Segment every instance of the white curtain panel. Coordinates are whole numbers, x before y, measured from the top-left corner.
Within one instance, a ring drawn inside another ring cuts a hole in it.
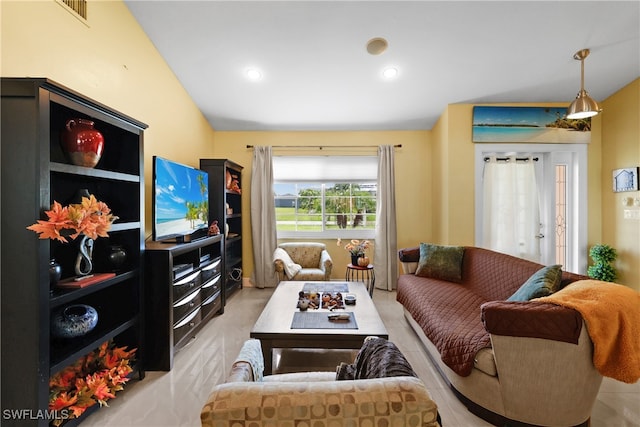
[[[534,164],[532,158],[525,161],[518,160],[514,157],[509,157],[507,161],[497,160],[494,155],[485,163],[483,181],[483,246],[487,248],[537,262],[540,262],[540,213],[538,191],[536,183]]]
[[[377,220],[375,232],[375,258],[374,262],[376,273],[376,288],[392,291],[396,286],[398,269],[395,189],[394,158],[394,147],[389,145],[378,147],[378,156],[377,209],[376,216]]]
[[[251,233],[253,245],[254,271],[252,277],[252,281],[257,288],[273,287],[277,286],[278,281],[273,262],[273,253],[277,245],[277,236],[275,210],[275,206],[273,194],[273,176],[272,153],[271,147],[255,146],[253,150],[253,158],[251,182]]]

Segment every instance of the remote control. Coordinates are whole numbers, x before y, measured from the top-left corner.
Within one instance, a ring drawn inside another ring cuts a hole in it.
[[[349,320],[350,318],[350,314],[348,313],[341,313],[337,314],[329,314],[328,317],[329,320]]]

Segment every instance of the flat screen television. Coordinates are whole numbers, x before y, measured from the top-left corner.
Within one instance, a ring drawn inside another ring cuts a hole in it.
[[[160,157],[153,156],[153,189],[152,204],[153,240],[180,243],[192,241],[207,236],[208,226],[208,174],[204,171]]]

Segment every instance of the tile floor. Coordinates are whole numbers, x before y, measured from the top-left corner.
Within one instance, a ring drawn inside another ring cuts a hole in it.
[[[197,338],[175,356],[173,370],[169,372],[148,372],[144,381],[131,381],[116,399],[109,402],[109,408],[103,408],[88,417],[81,425],[99,427],[139,426],[143,427],[178,426],[196,427],[200,425],[199,416],[200,410],[214,386],[224,381],[232,363],[264,305],[271,295],[271,290],[245,288],[233,295],[227,303],[224,314],[213,318],[203,329]],[[404,319],[401,306],[395,301],[395,292],[375,290],[374,299],[391,338],[404,353],[438,405],[445,427],[478,427],[491,425],[469,413],[455,397],[427,358],[419,341]],[[591,427],[640,427],[640,382],[630,385],[605,378],[593,410]]]

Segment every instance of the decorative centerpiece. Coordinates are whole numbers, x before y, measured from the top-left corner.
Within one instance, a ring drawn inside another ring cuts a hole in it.
[[[94,122],[86,119],[77,118],[66,121],[65,129],[61,133],[61,145],[67,157],[72,164],[91,168],[95,167],[101,158],[104,147],[104,139],[102,134],[94,128]]]
[[[367,240],[360,241],[353,239],[349,243],[343,247],[350,253],[351,257],[351,264],[354,266],[360,266],[360,258],[365,258],[365,251],[370,247],[371,243]],[[338,238],[337,245],[340,247],[342,243],[342,240]],[[367,257],[365,266],[369,264],[369,260]]]
[[[107,401],[116,397],[115,393],[123,389],[123,385],[129,380],[128,375],[132,372],[131,363],[135,360],[134,356],[137,349],[127,351],[125,347],[116,347],[112,341],[107,341],[95,350],[77,360],[74,364],[51,376],[49,380],[49,410],[59,413],[64,412],[66,419],[55,419],[50,423],[55,426],[59,426],[68,419],[80,417],[86,409],[96,404],[107,406]]]
[[[333,292],[328,292],[320,293],[316,291],[306,292],[301,290],[298,295],[298,300],[297,307],[301,311],[305,311],[308,309],[320,309],[318,308],[328,309],[332,311],[336,309],[340,309],[344,308],[344,300],[341,292],[331,293]]]
[[[68,339],[85,335],[94,329],[98,322],[98,313],[94,307],[84,304],[74,304],[66,307],[53,313],[51,319],[51,332],[54,337]]]
[[[118,217],[113,215],[107,205],[86,192],[88,196],[82,196],[80,203],[68,205],[64,207],[55,200],[50,210],[45,211],[48,220],[40,220],[26,228],[39,234],[39,239],[54,239],[64,243],[68,242],[66,235],[73,240],[81,236],[79,253],[75,265],[75,273],[79,276],[88,275],[92,269],[92,261],[93,241],[99,237],[107,237],[112,224]],[[73,230],[70,235],[64,230]]]

